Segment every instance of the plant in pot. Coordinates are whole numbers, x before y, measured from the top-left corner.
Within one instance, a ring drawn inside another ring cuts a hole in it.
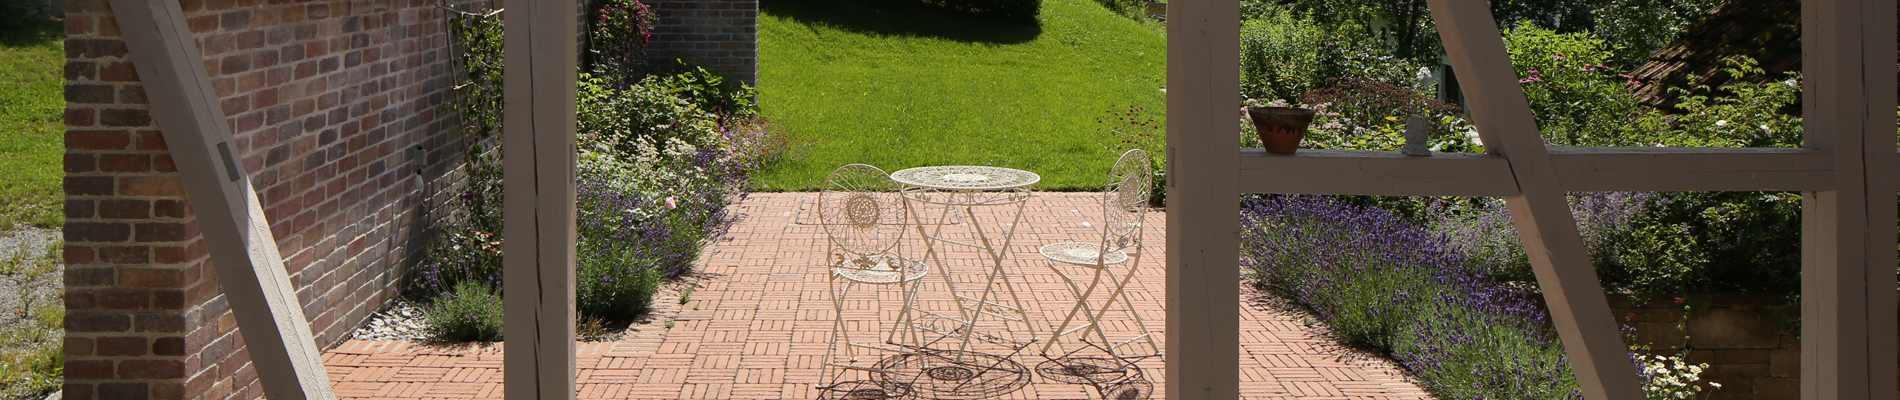
[[[1274,106],[1248,106],[1245,110],[1252,121],[1263,146],[1271,154],[1289,155],[1294,154],[1316,114],[1314,110],[1305,108]]]

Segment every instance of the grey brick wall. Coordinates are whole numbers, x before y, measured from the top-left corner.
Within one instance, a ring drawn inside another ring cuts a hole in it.
[[[757,24],[758,4],[757,0],[686,0],[648,2],[659,17],[646,53],[649,65],[663,68],[672,64],[675,58],[692,60],[724,71],[753,86],[757,86]]]

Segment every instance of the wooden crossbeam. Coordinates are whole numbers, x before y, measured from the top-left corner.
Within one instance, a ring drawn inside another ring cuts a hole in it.
[[[246,344],[246,348],[267,398],[297,400],[326,400],[335,398],[318,348],[289,279],[272,232],[246,172],[233,150],[233,136],[204,66],[204,59],[177,1],[113,0],[109,1],[149,101],[152,116],[161,131],[187,191],[207,249]]]
[[[575,366],[574,326],[575,314],[575,249],[576,87],[578,54],[575,0],[506,0],[504,13],[505,93],[502,152],[504,167],[504,274],[506,299],[504,309],[504,396],[510,400],[570,400],[574,398]]]
[[[1811,149],[1781,148],[1553,147],[1548,148],[1550,163],[1564,192],[1613,191],[1800,191],[1835,189],[1835,160],[1831,153]],[[1511,197],[1520,193],[1509,160],[1495,155],[1463,153],[1436,153],[1429,157],[1409,157],[1396,152],[1308,149],[1289,156],[1269,154],[1260,149],[1241,149],[1242,192],[1323,194]]]
[[[1677,148],[1655,147],[1551,147],[1549,151],[1553,165],[1565,190],[1573,192],[1598,191],[1793,191],[1832,189],[1836,183],[1834,157],[1829,153],[1811,149],[1777,148]]]
[[[1169,220],[1182,222],[1166,224],[1166,317],[1165,396],[1171,399],[1233,399],[1239,397],[1239,370],[1235,355],[1239,353],[1239,274],[1235,268],[1239,255],[1238,197],[1239,193],[1239,147],[1234,135],[1241,130],[1235,113],[1239,96],[1239,0],[1178,1],[1168,8],[1168,87],[1167,184]]]
[[[1514,196],[1520,193],[1507,160],[1494,155],[1463,153],[1437,153],[1430,157],[1413,157],[1394,152],[1341,150],[1305,149],[1289,156],[1267,154],[1263,149],[1242,149],[1240,160],[1241,190],[1246,193],[1276,193],[1447,196],[1485,196],[1498,197]]]

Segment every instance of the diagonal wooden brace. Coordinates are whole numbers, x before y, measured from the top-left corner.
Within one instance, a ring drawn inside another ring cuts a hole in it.
[[[1454,70],[1460,72],[1475,124],[1489,150],[1507,159],[1520,194],[1504,197],[1511,213],[1585,399],[1635,399],[1644,397],[1639,380],[1566,201],[1565,193],[1522,90],[1496,24],[1484,0],[1428,0]]]
[[[335,398],[321,355],[285,269],[274,238],[249,179],[232,148],[233,136],[204,66],[203,58],[177,1],[110,0],[141,81],[149,96],[151,112],[180,171],[209,253],[230,304],[267,398],[290,400],[327,400]]]

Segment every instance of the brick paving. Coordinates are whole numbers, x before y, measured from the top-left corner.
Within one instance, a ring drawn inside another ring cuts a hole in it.
[[[817,267],[823,236],[811,212],[814,193],[755,194],[737,206],[744,217],[704,259],[689,301],[678,305],[676,293],[663,293],[654,317],[618,341],[577,343],[577,390],[579,399],[812,399],[820,395],[811,385],[818,381],[833,318],[825,270]],[[1389,361],[1338,347],[1299,315],[1278,310],[1260,293],[1243,287],[1240,365],[1243,397],[1253,399],[1412,399],[1429,398]],[[324,360],[340,399],[465,399],[501,397],[501,345],[429,346],[406,341],[350,341],[325,353]],[[1012,262],[1006,265],[1037,329],[1046,334],[1074,299],[1058,278],[1034,251],[1044,243],[1099,240],[1099,193],[1038,193],[1027,203],[1022,226],[1009,248]],[[1129,298],[1157,337],[1164,336],[1163,271],[1165,215],[1150,213],[1143,265],[1129,288]],[[1098,395],[1084,386],[1051,382],[1037,376],[1023,389],[1006,397],[1029,399],[1090,398]],[[960,293],[981,289],[977,259],[953,257],[945,262]],[[877,329],[866,321],[882,316],[886,322],[895,314],[847,311],[855,331]],[[1158,390],[1163,385],[1161,360],[1148,359],[1141,365]],[[1031,348],[1015,359],[1032,367],[1042,359]],[[1128,320],[1111,313],[1104,324],[1126,328]],[[869,299],[847,303],[855,309],[874,307]],[[999,221],[979,215],[977,222],[995,227]],[[898,298],[894,291],[880,293],[879,302]]]

